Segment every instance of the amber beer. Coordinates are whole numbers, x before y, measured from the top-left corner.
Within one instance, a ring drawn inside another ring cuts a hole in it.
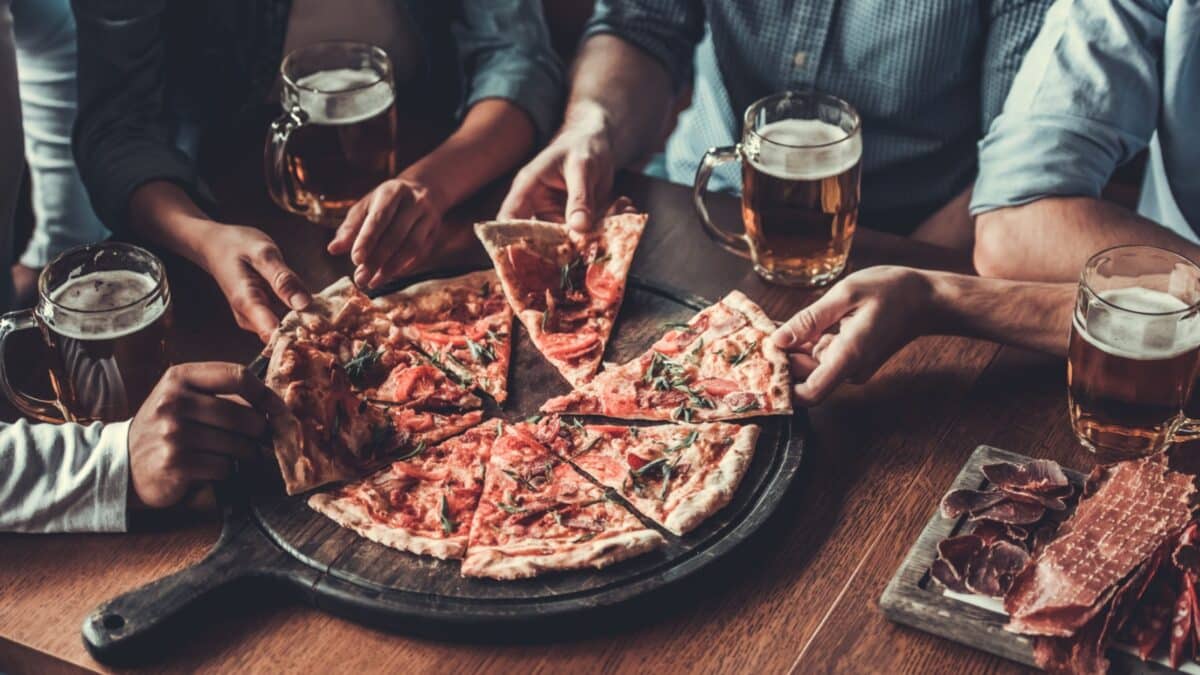
[[[170,364],[169,343],[171,319],[171,295],[161,261],[145,250],[131,245],[108,242],[69,249],[44,268],[39,278],[39,298],[36,308],[9,313],[0,318],[0,388],[23,414],[45,421],[117,421],[131,418]],[[49,350],[49,376],[55,399],[42,400],[14,389],[9,380],[5,347],[14,331],[38,328]]]
[[[830,95],[809,91],[780,93],[756,101],[746,110],[742,139],[737,146],[709,149],[697,169],[693,199],[706,233],[727,250],[751,260],[757,273],[769,282],[797,286],[821,286],[832,282],[844,270],[857,224],[860,187],[862,146],[860,118],[848,103]],[[740,238],[713,224],[702,195],[715,166],[737,159],[742,163],[742,216],[746,234]]]
[[[1069,412],[1073,428],[1079,440],[1105,463],[1153,454],[1190,435],[1192,424],[1184,415],[1200,370],[1200,320],[1195,307],[1194,266],[1171,260],[1176,269],[1142,278],[1114,273],[1105,284],[1093,270],[1091,283],[1083,282],[1074,314],[1068,349]],[[1123,249],[1145,249],[1163,258],[1176,255],[1147,247],[1123,247]],[[1121,248],[1106,254],[1119,260],[1108,263],[1109,269],[1121,264]],[[1092,286],[1115,286],[1100,291]]]
[[[273,124],[267,142],[266,169],[272,195],[281,207],[327,225],[339,224],[351,206],[385,180],[395,176],[397,120],[391,64],[383,51],[369,45],[350,42],[329,42],[302,48],[288,55],[282,66],[284,89],[282,101],[286,114]]]
[[[767,276],[811,280],[815,283],[834,278],[844,269],[857,223],[861,166],[861,144],[837,145],[847,135],[840,127],[817,120],[789,119],[771,123],[758,131],[763,141],[757,156],[745,158],[742,164],[743,186],[742,209],[746,232],[754,262]],[[817,146],[805,153],[779,151],[775,148]],[[819,147],[832,143],[832,148]]]

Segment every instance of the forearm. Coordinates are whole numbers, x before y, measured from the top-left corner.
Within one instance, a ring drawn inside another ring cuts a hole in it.
[[[1077,278],[1087,259],[1100,250],[1122,244],[1147,244],[1173,250],[1194,260],[1200,260],[1200,248],[1171,231],[1120,206],[1100,199],[1087,197],[1047,197],[1021,206],[1003,208],[981,214],[976,219],[975,267],[984,276],[1039,281],[1071,281]]]
[[[570,91],[561,134],[576,132],[602,134],[610,145],[615,166],[619,168],[630,164],[656,143],[673,99],[673,90],[667,71],[659,61],[624,40],[611,35],[597,35],[588,39],[582,46],[572,69]]]
[[[529,153],[533,146],[535,131],[529,116],[511,102],[500,99],[485,99],[471,107],[459,128],[445,141],[430,153],[402,172],[402,176],[413,179],[438,193],[445,208],[452,208],[493,180],[514,168]]]
[[[179,186],[169,181],[151,181],[135,190],[130,200],[130,223],[136,233],[153,243],[163,247],[204,267],[203,244],[218,224],[208,217]]]
[[[1043,283],[984,278],[943,272],[926,272],[931,292],[930,301],[934,315],[931,324],[934,332],[978,338],[1065,356],[1076,288],[1073,283]]]

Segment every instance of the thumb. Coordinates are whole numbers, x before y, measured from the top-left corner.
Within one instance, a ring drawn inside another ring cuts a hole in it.
[[[594,163],[587,157],[571,156],[566,162],[564,169],[564,178],[567,194],[565,213],[567,225],[577,231],[585,231],[591,228],[596,211],[594,207],[595,195],[592,189],[593,178],[590,174]]]
[[[784,350],[815,341],[831,326],[841,320],[852,308],[847,295],[838,291],[835,287],[777,328],[771,337],[774,344]]]

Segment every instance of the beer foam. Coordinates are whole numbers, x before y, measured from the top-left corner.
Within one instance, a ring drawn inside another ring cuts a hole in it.
[[[1177,314],[1165,316],[1148,316],[1144,315],[1178,312],[1186,309],[1190,306],[1172,294],[1140,287],[1133,287],[1106,291],[1099,294],[1104,301],[1126,310],[1144,313],[1140,315],[1128,314],[1096,302],[1087,308],[1087,329],[1080,327],[1078,315],[1074,319],[1076,330],[1082,337],[1098,349],[1111,355],[1134,360],[1162,360],[1177,356],[1200,345],[1200,317],[1192,316],[1181,320]]]
[[[128,270],[108,270],[88,273],[72,278],[52,292],[49,300],[67,311],[52,307],[44,308],[42,314],[47,323],[57,332],[68,337],[86,340],[112,339],[133,333],[154,322],[165,312],[167,304],[161,295],[155,295],[153,299],[145,303],[138,302],[152,293],[157,285],[154,279],[144,274]],[[69,310],[83,310],[86,314],[77,313]]]
[[[848,133],[840,127],[820,120],[806,119],[785,119],[768,124],[757,130],[757,135],[769,142],[757,142],[749,154],[751,164],[760,171],[778,178],[793,180],[816,180],[840,174],[852,168],[861,158],[862,150],[861,133],[847,139]],[[823,147],[798,149],[794,147],[781,147],[775,143],[787,146],[821,146],[831,143],[836,144]]]
[[[378,74],[368,70],[342,68],[315,72],[297,80],[300,107],[308,116],[310,123],[326,125],[350,125],[376,116],[383,112],[393,103],[394,95],[390,82],[379,80]]]

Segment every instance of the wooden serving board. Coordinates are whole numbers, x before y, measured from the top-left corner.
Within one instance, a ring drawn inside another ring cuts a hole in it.
[[[878,604],[888,619],[1003,657],[1027,666],[1036,666],[1031,638],[1005,631],[1008,616],[947,595],[929,573],[939,541],[959,533],[966,523],[966,515],[956,519],[942,518],[938,504],[933,504],[934,514],[885,590]],[[981,471],[982,466],[997,462],[1027,463],[1032,458],[981,444],[972,454],[947,492],[957,489],[981,489],[989,485]],[[1111,648],[1108,655],[1116,672],[1141,673],[1170,673],[1177,672],[1162,664],[1146,662],[1117,648]],[[1063,467],[1073,484],[1081,487],[1086,475]]]
[[[619,612],[627,602],[676,582],[723,555],[754,532],[774,511],[800,465],[803,445],[801,417],[764,417],[746,421],[762,426],[755,456],[731,503],[692,532],[681,538],[662,530],[669,546],[600,570],[573,571],[508,582],[461,578],[458,561],[444,561],[397,551],[362,538],[306,507],[304,495],[287,497],[278,489],[263,490],[261,480],[226,486],[221,495],[226,514],[223,535],[206,558],[194,566],[102,604],[83,622],[84,641],[97,659],[108,663],[138,660],[144,645],[163,623],[196,600],[223,586],[248,581],[277,582],[314,606],[375,626],[457,639],[485,640],[576,624],[583,630],[594,627],[594,616],[598,611]],[[686,320],[710,301],[632,278],[605,359],[621,364],[644,352],[663,332],[665,322]],[[547,398],[569,392],[569,386],[536,350],[517,321],[507,403],[501,408],[489,403],[486,415],[516,421],[534,414]]]

